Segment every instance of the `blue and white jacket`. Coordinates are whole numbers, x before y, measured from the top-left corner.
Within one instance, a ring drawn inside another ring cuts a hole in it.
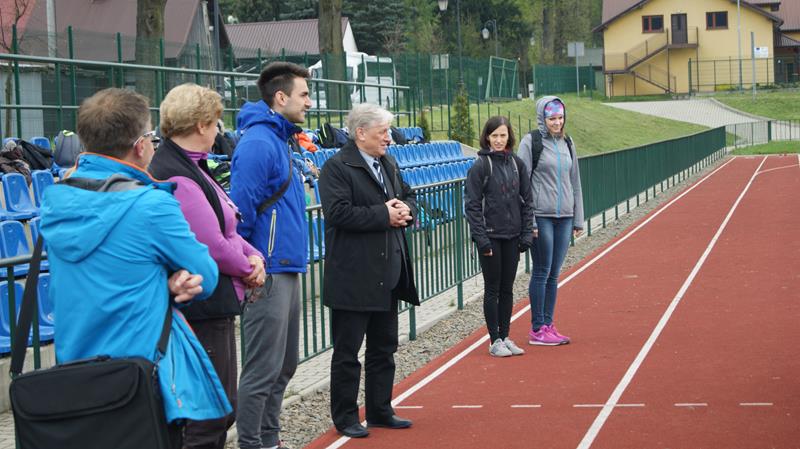
[[[305,207],[305,193],[301,174],[294,165],[288,138],[302,130],[272,110],[263,100],[255,103],[249,102],[242,107],[237,119],[237,128],[244,131],[235,151],[231,169],[231,197],[242,215],[242,220],[237,229],[240,234],[263,254],[267,263],[266,271],[270,273],[301,273],[306,271],[308,248],[308,234]],[[284,195],[273,205],[261,214],[257,214],[259,205],[278,191],[291,174],[292,179]]]

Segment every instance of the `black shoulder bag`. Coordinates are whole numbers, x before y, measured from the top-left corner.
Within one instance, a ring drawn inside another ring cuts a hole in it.
[[[105,449],[109,448],[128,449],[169,449],[178,428],[167,424],[158,379],[158,361],[166,352],[172,320],[171,307],[167,306],[166,314],[157,347],[159,356],[155,362],[141,357],[117,358],[101,355],[21,374],[33,316],[36,312],[37,288],[43,244],[41,235],[36,241],[25,286],[21,309],[12,349],[10,397],[14,418],[16,435],[21,449]],[[114,176],[97,190],[123,190],[139,184],[132,180]],[[68,184],[75,186],[81,183],[89,188],[97,188],[95,180],[74,179]]]

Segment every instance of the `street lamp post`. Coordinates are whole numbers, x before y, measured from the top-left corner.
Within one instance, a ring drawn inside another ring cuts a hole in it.
[[[498,35],[497,23],[496,19],[491,19],[485,22],[484,27],[481,31],[481,34],[484,40],[488,40],[490,36],[490,33],[487,26],[491,25],[494,33],[495,45],[495,56],[499,58]]]
[[[462,45],[461,32],[460,9],[460,0],[456,0],[457,28],[458,51],[459,61],[459,86],[462,87],[464,82],[463,77],[463,68]],[[448,0],[437,0],[439,10],[443,12],[447,10],[448,4]]]

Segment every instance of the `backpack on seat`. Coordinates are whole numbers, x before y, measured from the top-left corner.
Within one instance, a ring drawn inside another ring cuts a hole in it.
[[[336,128],[329,123],[325,123],[320,130],[320,136],[321,146],[324,148],[340,148],[346,144],[349,137],[344,130]]]
[[[77,134],[71,131],[65,130],[61,130],[55,138],[54,162],[61,167],[71,167],[76,163],[78,155],[85,150]]]

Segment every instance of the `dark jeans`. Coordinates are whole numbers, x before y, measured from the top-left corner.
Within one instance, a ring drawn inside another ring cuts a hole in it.
[[[185,426],[183,448],[188,449],[224,449],[226,438],[227,430],[233,423],[235,418],[237,397],[237,365],[234,317],[194,321],[190,322],[192,329],[207,353],[212,363],[234,411],[226,417],[217,419],[198,421],[187,421]]]
[[[331,322],[333,345],[333,353],[331,363],[331,415],[336,429],[342,429],[359,422],[357,399],[360,381],[361,365],[358,359],[358,352],[366,335],[365,370],[365,401],[366,417],[368,421],[387,421],[394,413],[391,402],[395,368],[394,355],[398,345],[398,332],[397,303],[393,300],[391,310],[386,312],[361,312],[331,309]]]
[[[532,320],[532,329],[537,330],[543,325],[552,325],[557,293],[558,277],[568,249],[573,229],[573,217],[560,218],[542,217],[537,216],[538,238],[534,240],[534,245],[531,250],[533,262],[532,274],[529,286]]]
[[[499,338],[504,340],[509,334],[510,321],[513,305],[513,286],[520,256],[518,246],[519,238],[507,240],[491,239],[492,249],[492,256],[479,255],[484,281],[484,297],[483,308],[488,331],[492,342]]]

